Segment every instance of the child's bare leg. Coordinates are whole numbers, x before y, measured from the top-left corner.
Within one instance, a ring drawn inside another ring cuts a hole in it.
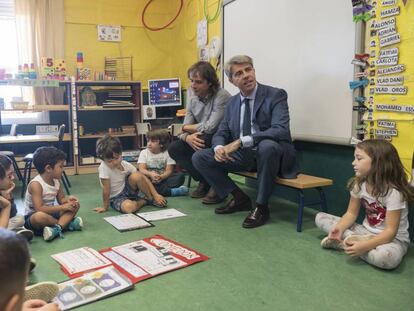
[[[62,214],[61,213],[60,219],[59,217],[58,224],[62,227],[60,228],[65,229],[73,219],[75,217],[76,213],[77,212],[66,212]]]
[[[146,176],[139,172],[135,172],[130,175],[128,179],[129,184],[133,190],[137,191],[139,190],[143,192],[148,199],[153,199],[154,192],[150,189],[150,184],[154,190],[156,190],[155,189],[152,184],[148,179]]]
[[[121,207],[121,212],[126,213],[134,213],[144,206],[146,202],[144,199],[139,199],[138,201],[126,200],[122,202]]]
[[[53,226],[57,224],[58,222],[58,220],[51,215],[48,214],[43,212],[35,212],[30,218],[30,222],[33,228],[37,229],[41,229],[45,227],[46,226]]]

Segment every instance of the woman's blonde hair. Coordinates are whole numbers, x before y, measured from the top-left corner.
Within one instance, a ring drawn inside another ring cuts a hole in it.
[[[348,184],[348,189],[352,190],[355,185],[360,189],[363,182],[367,182],[372,188],[372,195],[377,198],[379,197],[386,196],[391,189],[394,188],[401,193],[407,202],[414,201],[414,187],[409,184],[406,172],[395,147],[390,142],[379,139],[373,139],[369,140],[366,140],[357,144],[356,148],[365,152],[371,159],[371,168],[366,176],[358,177],[356,176],[352,178]]]

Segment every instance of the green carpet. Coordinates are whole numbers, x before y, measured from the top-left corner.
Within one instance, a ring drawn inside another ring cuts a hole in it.
[[[81,307],[77,310],[271,310],[365,310],[395,310],[404,311],[414,310],[414,251],[412,247],[399,268],[393,271],[384,271],[374,268],[358,259],[353,259],[340,252],[320,249],[319,243],[323,235],[315,226],[313,222],[315,211],[310,209],[305,210],[303,232],[296,233],[296,204],[276,199],[271,202],[271,220],[263,227],[247,230],[240,227],[247,211],[230,215],[214,215],[214,206],[203,206],[200,201],[185,197],[169,199],[169,207],[178,209],[186,213],[187,217],[155,222],[156,227],[121,233],[103,220],[103,215],[94,213],[92,209],[101,204],[101,190],[96,175],[70,176],[72,184],[71,192],[80,199],[81,207],[80,216],[84,218],[85,227],[83,232],[72,232],[65,234],[65,238],[48,243],[36,237],[31,246],[32,254],[38,261],[38,266],[30,277],[31,282],[50,280],[61,281],[66,279],[59,266],[49,255],[87,245],[97,250],[160,234],[210,256],[209,260],[138,283],[134,290]],[[249,194],[254,195],[254,189],[246,189]],[[112,210],[104,215],[117,215]],[[143,212],[154,208],[144,207]]]

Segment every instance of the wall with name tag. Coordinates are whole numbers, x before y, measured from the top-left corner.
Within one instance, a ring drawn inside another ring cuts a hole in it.
[[[382,138],[391,141],[396,147],[407,171],[411,173],[414,148],[414,31],[414,0],[379,0],[371,2],[374,12],[374,17],[366,23],[368,47],[369,59],[369,87],[364,91],[367,98],[367,109],[364,113],[363,119],[364,123],[364,138]]]
[[[225,2],[223,8],[223,60],[227,61],[230,57],[240,54],[246,54],[253,57],[258,82],[287,90],[290,115],[290,122],[292,133],[295,139],[344,144],[348,144],[352,135],[353,125],[352,99],[352,93],[346,83],[353,78],[353,69],[348,62],[353,58],[355,46],[356,30],[352,18],[352,0],[329,0],[303,1],[281,0],[235,0]],[[224,77],[224,87],[234,95],[238,90]]]

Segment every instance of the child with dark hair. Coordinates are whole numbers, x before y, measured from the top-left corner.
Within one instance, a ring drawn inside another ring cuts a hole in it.
[[[24,216],[19,214],[18,214],[16,205],[14,201],[12,192],[15,188],[14,179],[14,170],[11,159],[4,155],[0,155],[0,227],[7,228],[14,231],[18,234],[23,235],[29,242],[33,237],[33,232],[24,228]]]
[[[47,311],[58,311],[59,307],[54,303],[49,304],[45,301],[37,299],[25,301],[27,292],[25,287],[27,280],[27,276],[29,268],[29,253],[27,243],[23,237],[17,235],[13,232],[5,229],[0,229],[0,310],[7,311],[28,311],[32,310]],[[46,283],[54,284],[54,287],[57,291],[58,285],[52,282],[47,282],[43,284],[39,283],[37,287],[37,293],[52,286],[45,286]]]
[[[35,152],[33,156],[33,162],[35,167],[39,174],[33,179],[30,182],[27,189],[25,199],[26,210],[25,221],[25,227],[34,231],[35,235],[43,235],[44,241],[50,241],[58,236],[63,237],[62,230],[77,231],[82,230],[83,226],[83,221],[81,217],[75,217],[78,211],[80,206],[77,198],[73,196],[66,197],[60,183],[64,168],[66,156],[64,152],[54,147],[40,147]],[[58,205],[54,205],[57,200]]]
[[[122,146],[120,141],[117,137],[113,137],[109,135],[106,135],[97,141],[96,150],[97,157],[103,160],[98,168],[100,183],[103,189],[103,207],[95,207],[94,211],[101,213],[107,211],[110,205],[115,210],[124,213],[133,213],[137,211],[143,206],[148,203],[161,207],[165,207],[167,203],[164,197],[158,194],[151,182],[130,163],[122,159]]]
[[[138,161],[138,170],[150,179],[158,193],[164,196],[182,196],[188,194],[188,188],[183,185],[185,178],[183,173],[174,173],[174,167],[176,163],[169,155],[167,150],[170,140],[170,135],[166,130],[160,129],[162,130],[154,130],[147,133],[147,148],[140,153]]]

